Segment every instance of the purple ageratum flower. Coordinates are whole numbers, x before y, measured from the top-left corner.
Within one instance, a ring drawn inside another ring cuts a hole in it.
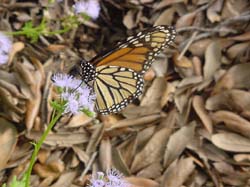
[[[76,114],[85,109],[89,110],[89,111],[93,112],[94,108],[95,95],[93,94],[88,86],[82,84],[82,81],[73,77],[73,76],[57,73],[52,78],[54,85],[61,88],[62,89],[61,96],[62,100],[66,102],[64,111],[64,115],[65,113],[69,113]]]
[[[76,1],[75,5],[73,5],[74,10],[76,14],[84,13],[91,17],[91,18],[95,19],[99,16],[100,8],[99,2],[96,0],[81,0],[77,2]]]
[[[105,187],[129,187],[129,185],[123,178],[123,174],[118,171],[119,170],[113,169],[111,169],[107,171],[107,174],[108,182],[107,182]]]
[[[58,73],[53,75],[52,80],[54,81],[54,85],[55,85],[62,88],[71,89],[76,89],[82,82],[81,80],[77,79],[76,80],[73,76],[65,74]]]
[[[90,183],[89,187],[129,187],[130,185],[123,179],[123,175],[117,170],[116,169],[112,169],[107,171],[107,175],[105,177],[104,173],[100,172],[97,173],[97,176],[93,175],[92,176],[91,180],[90,178],[91,185]]]
[[[7,63],[9,58],[9,53],[12,48],[12,43],[9,37],[8,37],[4,34],[1,32],[0,33],[0,65]]]

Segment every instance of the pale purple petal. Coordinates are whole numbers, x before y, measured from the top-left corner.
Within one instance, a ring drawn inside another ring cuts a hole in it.
[[[94,19],[95,19],[99,16],[100,8],[99,2],[96,0],[81,0],[77,2],[76,1],[75,5],[73,5],[74,10],[76,14],[84,13],[86,14]]]
[[[12,43],[9,37],[4,34],[1,31],[0,33],[0,65],[7,63],[9,58],[9,53],[12,48]]]
[[[69,113],[76,114],[83,110],[83,109],[88,110],[92,112],[94,111],[94,103],[96,98],[95,96],[89,87],[84,84],[83,84],[82,80],[77,79],[72,76],[64,74],[58,73],[54,75],[53,75],[52,79],[55,86],[62,88],[61,97],[63,101],[66,101],[65,109],[64,113]]]
[[[73,77],[69,75],[60,73],[56,73],[58,74],[55,74],[52,76],[53,84],[56,86],[63,88],[68,87],[68,86],[72,81]]]

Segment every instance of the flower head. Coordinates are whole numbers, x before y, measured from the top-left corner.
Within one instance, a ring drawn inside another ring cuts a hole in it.
[[[58,73],[58,74],[53,75],[52,79],[55,86],[59,87],[61,91],[61,97],[64,109],[64,113],[69,113],[76,114],[80,112],[81,111],[87,110],[91,112],[93,112],[94,108],[94,104],[95,96],[91,91],[89,87],[83,84],[81,80],[77,79],[72,76]]]
[[[73,5],[74,10],[76,14],[84,13],[86,14],[94,19],[95,19],[99,16],[100,8],[99,2],[96,0],[81,0],[77,2],[76,1],[75,5]]]
[[[9,37],[8,37],[1,32],[0,33],[0,65],[7,63],[7,62],[9,58],[9,53],[12,47],[12,43]]]
[[[106,172],[106,176],[101,172],[97,172],[97,174],[96,175],[92,175],[91,180],[90,178],[90,183],[89,187],[129,187],[130,185],[123,179],[123,175],[117,170],[115,169],[111,169]]]

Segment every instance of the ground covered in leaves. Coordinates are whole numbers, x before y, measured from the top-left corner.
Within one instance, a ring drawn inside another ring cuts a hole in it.
[[[13,176],[21,177],[28,165],[33,148],[30,142],[37,140],[50,120],[52,111],[49,102],[54,96],[50,76],[57,71],[65,71],[82,58],[90,59],[100,52],[111,48],[118,42],[130,35],[155,25],[172,25],[176,27],[177,33],[174,47],[164,50],[144,77],[146,82],[142,96],[118,115],[99,116],[91,118],[84,115],[66,116],[62,117],[46,140],[35,165],[32,176],[32,186],[71,187],[86,186],[90,175],[98,171],[104,171],[113,167],[122,172],[132,187],[190,187],[213,186],[219,187],[228,186],[250,186],[250,49],[250,4],[248,0],[123,0],[100,0],[101,11],[97,19],[80,20],[76,23],[66,17],[71,16],[74,2],[70,0],[57,1],[1,0],[0,5],[0,31],[14,32],[29,28],[46,29],[37,36],[21,33],[12,35],[13,46],[8,63],[0,67],[0,182],[10,182]],[[53,32],[65,28],[64,32]]]

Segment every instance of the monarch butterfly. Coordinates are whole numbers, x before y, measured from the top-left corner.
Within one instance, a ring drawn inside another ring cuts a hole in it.
[[[102,114],[116,113],[125,107],[135,98],[142,94],[143,87],[144,83],[143,79],[143,75],[150,67],[153,61],[162,49],[170,45],[174,41],[176,34],[174,27],[170,26],[156,26],[132,36],[128,37],[124,42],[119,44],[113,49],[101,56],[101,55],[95,57],[89,61],[82,60],[79,64],[78,72],[85,83],[89,83],[92,82],[94,91],[96,95],[96,109]]]

